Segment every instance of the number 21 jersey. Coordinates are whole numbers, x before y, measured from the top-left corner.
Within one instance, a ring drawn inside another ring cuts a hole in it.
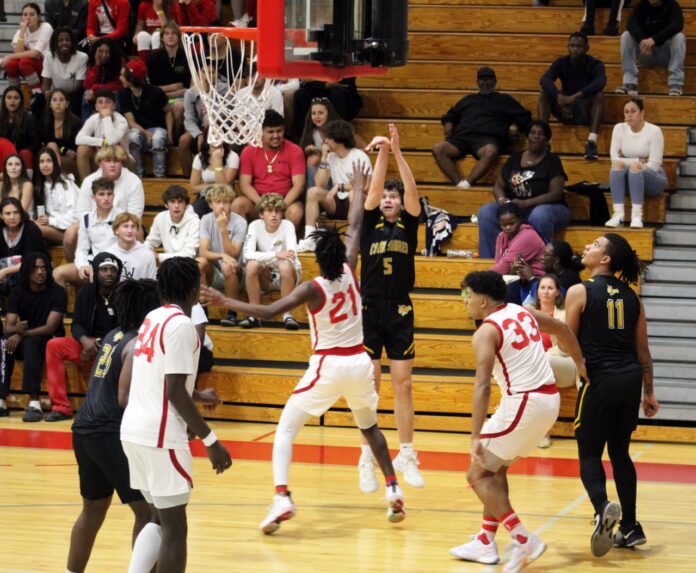
[[[542,386],[555,383],[555,379],[544,350],[536,319],[523,307],[513,304],[504,304],[498,310],[488,315],[482,323],[491,324],[497,328],[500,340],[496,353],[496,358],[493,374],[500,388],[503,396],[532,391]]]

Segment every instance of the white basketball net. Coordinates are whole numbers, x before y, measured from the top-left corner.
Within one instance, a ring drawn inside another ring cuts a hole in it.
[[[241,89],[255,84],[258,74],[252,73],[255,56],[255,42],[239,40],[240,52],[235,55],[230,40],[222,34],[216,33],[208,35],[207,47],[200,33],[183,34],[183,44],[194,85],[198,91],[207,110],[209,123],[208,136],[208,144],[216,146],[226,143],[234,145],[261,144],[262,124],[266,108],[266,102],[272,82],[267,79],[260,94],[256,98],[250,89]]]

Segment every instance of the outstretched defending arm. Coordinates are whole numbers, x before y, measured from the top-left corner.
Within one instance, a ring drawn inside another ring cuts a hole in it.
[[[360,234],[364,211],[365,190],[369,188],[370,176],[367,170],[367,166],[357,162],[353,162],[353,171],[349,179],[352,190],[352,197],[348,219],[349,225],[347,233],[346,248],[346,258],[351,268],[355,269],[360,248]]]

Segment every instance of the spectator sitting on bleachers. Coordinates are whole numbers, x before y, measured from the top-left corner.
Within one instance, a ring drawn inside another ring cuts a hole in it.
[[[595,14],[597,6],[610,7],[610,12],[608,21],[603,30],[602,34],[606,36],[618,36],[619,32],[619,24],[621,20],[621,14],[624,4],[624,0],[584,0],[585,8],[582,20],[583,24],[580,31],[587,36],[595,35]]]
[[[199,256],[197,260],[201,271],[201,280],[203,284],[225,292],[227,297],[238,298],[240,268],[238,261],[242,253],[243,244],[247,233],[247,224],[245,219],[232,211],[232,202],[234,198],[234,191],[228,185],[215,185],[208,190],[206,197],[213,211],[201,218],[200,231]],[[226,319],[220,321],[222,325],[233,326],[237,324],[236,312],[228,311]]]
[[[305,189],[305,164],[304,153],[300,147],[284,138],[284,118],[273,110],[266,110],[263,125],[262,145],[260,147],[249,145],[243,150],[240,160],[240,188],[242,195],[233,202],[233,210],[247,219],[256,217],[255,207],[266,193],[277,193],[283,196],[286,206],[285,217],[296,227],[302,223],[304,210],[301,198]]]
[[[317,220],[323,210],[330,218],[347,219],[352,193],[350,182],[355,164],[361,165],[361,172],[372,173],[371,163],[367,154],[356,147],[354,126],[350,123],[341,119],[330,122],[324,129],[325,139],[321,147],[322,156],[315,178],[315,186],[308,189],[306,199],[304,240],[299,241],[297,252],[315,251],[316,241],[309,236],[316,231]]]
[[[500,231],[497,236],[495,248],[495,263],[489,269],[503,275],[517,275],[514,266],[523,260],[530,266],[534,275],[539,276],[543,274],[542,257],[544,249],[544,243],[531,225],[523,223],[523,213],[521,207],[512,201],[497,206],[498,222]]]
[[[87,16],[88,0],[46,0],[44,12],[46,21],[51,24],[54,30],[66,27],[72,30],[78,42],[82,40],[86,37]]]
[[[116,92],[122,88],[120,77],[122,65],[122,55],[121,50],[117,43],[109,38],[103,38],[96,41],[91,47],[88,60],[88,68],[83,85],[85,89],[82,100],[82,106],[80,111],[81,119],[85,122],[95,110],[96,96],[96,91],[104,89]]]
[[[73,32],[68,28],[59,28],[54,30],[50,42],[50,51],[45,54],[42,73],[42,90],[45,97],[49,101],[54,89],[61,89],[70,103],[70,107],[79,112],[81,108],[84,81],[86,77],[88,62],[88,55],[77,50],[77,40]]]
[[[112,230],[117,239],[117,243],[109,248],[109,252],[117,256],[122,262],[122,268],[121,279],[157,279],[157,267],[155,253],[138,240],[141,229],[141,222],[139,217],[132,213],[126,212],[116,216],[112,224]]]
[[[5,197],[0,202],[0,293],[6,295],[17,282],[17,274],[20,269],[21,262],[31,253],[45,251],[44,243],[39,228],[30,219],[28,215],[23,209],[20,202],[15,197]]]
[[[134,164],[133,160],[128,156],[128,134],[129,128],[127,119],[115,110],[116,95],[110,89],[100,89],[95,92],[96,98],[96,113],[88,118],[76,136],[77,152],[77,164],[80,180],[84,182],[95,169],[99,161],[97,157],[101,149],[105,146],[121,147],[124,152],[124,163]]]
[[[200,235],[200,220],[189,203],[189,191],[181,185],[169,185],[161,196],[166,210],[157,214],[150,228],[150,232],[145,242],[146,246],[153,250],[161,246],[165,252],[157,254],[160,263],[173,256],[185,257],[197,257]]]
[[[79,174],[77,168],[77,149],[76,138],[82,126],[80,118],[72,112],[65,92],[59,88],[53,89],[44,112],[41,123],[41,132],[40,139],[42,145],[51,148],[58,156],[64,173],[68,173],[78,178]]]
[[[124,47],[128,36],[129,24],[129,18],[131,6],[128,0],[88,0],[88,7],[86,33],[87,40],[93,45],[99,39],[104,38],[108,38],[118,42],[121,47]]]
[[[208,26],[212,25],[218,21],[216,2],[215,0],[178,0],[180,1],[170,3],[171,17],[179,26]]]
[[[652,197],[663,192],[668,182],[662,166],[664,147],[664,138],[659,126],[644,121],[644,104],[640,98],[631,97],[624,106],[624,122],[615,125],[612,134],[610,154],[612,163],[610,174],[610,181],[613,206],[613,216],[604,224],[609,227],[618,227],[625,219],[624,199],[628,193],[631,198],[631,228],[643,228],[643,204],[645,196]]]
[[[540,79],[541,91],[538,102],[539,119],[548,123],[551,113],[564,124],[573,125],[588,125],[590,129],[584,153],[585,159],[598,159],[597,139],[601,124],[604,102],[603,90],[606,84],[605,68],[603,62],[587,54],[589,47],[587,36],[580,32],[576,32],[569,35],[568,48],[569,55],[557,58]],[[561,90],[556,85],[557,79],[561,84]]]
[[[175,22],[169,21],[163,26],[161,34],[162,47],[150,55],[147,64],[150,84],[163,90],[169,100],[169,107],[173,115],[174,125],[174,135],[176,139],[183,131],[184,119],[184,96],[191,83],[191,76],[181,38],[181,31]]]
[[[237,94],[238,101],[251,96],[258,101],[265,87],[268,80],[259,74],[256,74],[256,65],[252,65],[251,77],[244,80],[250,83],[252,77],[254,81],[253,85],[247,85],[239,90]],[[275,85],[269,85],[266,91],[266,97],[264,103],[264,108],[274,110],[281,115],[284,115],[284,102],[283,95]]]
[[[35,119],[32,114],[24,110],[24,100],[23,95],[19,87],[10,85],[4,90],[2,100],[0,104],[0,138],[5,138],[14,144],[18,154],[21,158],[24,166],[27,170],[33,169],[34,154],[38,146],[37,135],[38,131]]]
[[[496,77],[494,70],[489,67],[482,67],[477,72],[478,93],[465,96],[441,118],[444,129],[445,140],[434,145],[432,153],[442,172],[459,188],[469,188],[485,175],[494,167],[500,151],[507,143],[509,138],[515,138],[520,131],[526,130],[531,120],[531,113],[511,96],[495,91]],[[469,154],[478,159],[467,178],[460,177],[455,160],[462,158]]]
[[[51,403],[51,411],[44,415],[44,421],[55,422],[71,418],[73,414],[72,405],[67,395],[67,384],[64,361],[80,364],[87,370],[91,370],[93,362],[101,345],[102,338],[117,325],[116,313],[112,305],[111,298],[115,287],[118,283],[121,272],[121,261],[109,252],[102,252],[95,256],[92,263],[94,282],[81,288],[77,292],[71,326],[71,336],[52,338],[46,346],[46,367],[48,392]]]
[[[67,294],[65,289],[55,283],[52,276],[51,258],[44,252],[33,252],[27,254],[22,261],[17,284],[11,291],[7,310],[2,360],[4,365],[4,387],[9,388],[16,359],[23,361],[22,392],[29,394],[29,403],[23,417],[23,422],[37,422],[43,419],[39,396],[44,367],[47,341],[56,336],[64,336],[63,317],[67,310]]]
[[[638,95],[638,71],[636,59],[643,65],[667,67],[669,71],[668,82],[670,96],[681,96],[684,82],[684,63],[686,52],[686,38],[684,32],[684,16],[680,6],[676,0],[640,0],[633,8],[627,23],[627,28],[621,36],[621,62],[623,73],[623,84],[616,88],[615,92],[634,96]]]
[[[206,191],[211,185],[218,184],[228,185],[232,187],[237,176],[240,161],[239,156],[227,143],[217,146],[210,146],[205,138],[199,152],[194,158],[191,168],[190,183],[192,191],[200,193],[193,206],[195,212],[201,217],[211,212],[210,206],[205,198]]]
[[[168,3],[161,0],[144,0],[139,3],[137,14],[136,24],[133,37],[133,43],[137,50],[138,55],[146,64],[152,50],[158,50],[160,47],[161,35],[161,29],[167,23],[169,18],[166,13],[169,9]]]
[[[193,154],[198,152],[206,138],[206,134],[209,127],[209,120],[207,108],[197,88],[193,85],[186,90],[184,97],[184,132],[180,137],[178,145],[179,157],[183,175],[187,177],[191,176],[191,169],[193,158]],[[222,94],[226,89],[226,82],[219,78],[216,65],[209,61],[207,67],[211,78],[216,84],[216,90]],[[201,73],[203,87],[206,91],[208,87],[207,73]]]
[[[128,138],[129,142],[129,150],[135,161],[135,171],[141,179],[145,174],[142,159],[142,151],[151,152],[154,177],[165,178],[167,169],[167,145],[173,142],[173,118],[165,93],[159,88],[147,83],[147,67],[140,59],[134,59],[127,62],[122,71],[121,78],[124,89],[118,93],[123,114],[126,118],[129,126]]]
[[[363,101],[357,90],[355,77],[343,78],[337,83],[300,79],[300,87],[295,93],[293,99],[293,126],[292,135],[298,139],[302,134],[306,116],[310,110],[312,102],[318,98],[328,98],[341,119],[352,122],[362,107]]]
[[[45,241],[51,244],[63,244],[65,231],[78,220],[76,208],[79,191],[72,177],[63,175],[58,157],[52,149],[44,146],[37,155],[37,163],[34,170],[35,192],[35,199],[37,215],[35,221],[39,227]],[[74,258],[74,242],[63,252],[67,262],[72,262]]]
[[[41,76],[44,53],[48,51],[53,28],[48,22],[42,21],[40,8],[35,2],[25,4],[22,8],[22,19],[12,41],[12,47],[15,52],[0,59],[0,69],[4,69],[9,85],[18,87],[20,83],[20,76],[24,79],[34,94],[39,94],[41,90]]]
[[[95,256],[101,252],[108,251],[116,244],[117,240],[112,229],[112,224],[116,216],[124,211],[121,208],[114,206],[114,181],[106,177],[101,177],[94,180],[91,184],[91,188],[94,198],[93,204],[88,212],[80,215],[77,243],[75,254],[75,262],[62,265],[55,269],[54,276],[57,283],[64,287],[68,282],[79,287],[82,283],[94,281],[93,269],[90,263],[90,257]]]
[[[261,304],[261,292],[280,291],[281,298],[290,294],[301,279],[301,266],[297,254],[297,241],[294,225],[282,217],[286,206],[282,197],[276,193],[265,194],[257,206],[260,218],[249,225],[243,251],[245,286],[250,304]],[[287,330],[298,330],[299,324],[288,310],[283,316],[283,323]],[[260,319],[250,316],[238,323],[244,328],[256,328],[261,326]]]
[[[311,107],[306,117],[304,127],[300,141],[300,145],[304,151],[306,157],[307,169],[307,188],[313,187],[315,183],[314,179],[321,157],[322,153],[321,149],[325,138],[324,128],[331,122],[338,119],[341,119],[328,98],[314,98],[311,103]]]
[[[571,213],[564,201],[564,187],[567,177],[559,157],[547,149],[553,132],[546,122],[535,120],[530,124],[527,136],[528,148],[524,151],[513,153],[506,162],[493,188],[494,202],[483,205],[478,212],[479,238],[479,253],[482,258],[493,258],[495,251],[495,244],[499,228],[497,214],[499,205],[510,201],[519,205],[527,221],[537,232],[545,244],[553,240],[555,232],[568,226],[571,220]]]
[[[12,197],[20,201],[23,209],[31,216],[33,214],[34,202],[34,188],[31,180],[28,176],[23,164],[21,157],[17,154],[12,154],[6,158],[3,166],[2,175],[0,182],[0,200],[8,197]]]

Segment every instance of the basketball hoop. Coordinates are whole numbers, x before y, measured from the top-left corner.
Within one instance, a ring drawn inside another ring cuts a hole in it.
[[[268,78],[259,96],[254,96],[252,90],[258,78],[255,63],[257,55],[256,48],[257,30],[252,28],[182,27],[182,42],[194,85],[198,91],[207,110],[209,123],[208,136],[209,144],[216,146],[226,143],[233,145],[260,144],[268,92],[273,82]]]

